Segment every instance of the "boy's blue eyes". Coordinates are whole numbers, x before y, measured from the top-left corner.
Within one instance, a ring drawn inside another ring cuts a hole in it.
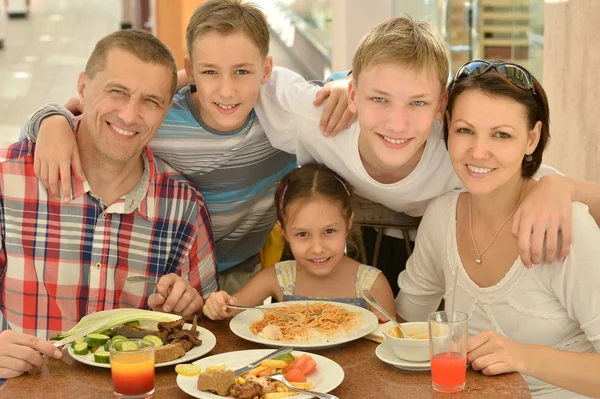
[[[420,107],[424,106],[425,104],[425,102],[420,100],[415,100],[417,101],[413,101],[413,105]]]
[[[371,99],[376,103],[381,103],[385,101],[385,99],[381,97],[375,97]]]
[[[234,71],[234,74],[239,75],[245,75],[251,73],[247,70],[242,69]],[[212,70],[206,70],[208,71],[203,71],[202,74],[211,75],[216,75],[217,73],[216,71]]]

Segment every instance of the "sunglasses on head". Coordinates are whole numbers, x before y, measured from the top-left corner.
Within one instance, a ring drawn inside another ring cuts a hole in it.
[[[454,80],[455,82],[467,77],[475,77],[486,73],[492,70],[503,76],[516,86],[524,90],[531,90],[534,95],[535,93],[535,88],[531,74],[527,70],[520,66],[515,64],[502,62],[490,62],[482,60],[475,60],[467,63],[460,67],[455,76]]]

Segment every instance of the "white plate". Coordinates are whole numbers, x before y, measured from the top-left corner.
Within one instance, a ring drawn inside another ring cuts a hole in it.
[[[337,363],[329,359],[319,355],[308,353],[317,363],[317,369],[307,376],[307,381],[312,383],[315,391],[327,393],[339,386],[344,378],[344,371]],[[231,352],[215,355],[198,360],[193,363],[199,365],[203,371],[209,366],[215,366],[225,364],[228,369],[235,370],[245,366],[254,361],[271,353],[272,349],[257,349],[255,350],[250,350]],[[224,397],[197,389],[197,376],[187,377],[189,376],[177,375],[177,384],[184,392],[193,397],[203,399],[223,399]],[[301,394],[291,397],[294,399],[309,399],[313,397]],[[305,353],[305,352],[295,351],[291,353],[297,357]]]
[[[210,352],[216,346],[216,338],[213,333],[206,329],[199,326],[196,328],[200,333],[199,337],[202,341],[201,346],[196,346],[191,349],[182,357],[169,362],[159,363],[154,366],[161,367],[173,365],[181,363],[185,363],[198,358]],[[73,359],[85,364],[97,367],[106,368],[110,368],[110,364],[95,363],[93,353],[90,352],[86,355],[75,355],[70,343],[68,345],[68,352]],[[141,327],[151,329],[156,329],[156,323],[148,322],[148,324],[142,324]],[[184,324],[185,329],[191,329],[192,325],[188,323]]]
[[[250,325],[254,322],[262,319],[264,312],[260,310],[247,310],[240,313],[233,317],[230,323],[230,328],[233,333],[240,337],[249,341],[275,347],[291,346],[295,348],[310,349],[321,349],[330,347],[355,340],[367,335],[377,328],[378,324],[378,319],[373,313],[366,309],[356,306],[348,304],[333,302],[329,302],[335,305],[343,308],[348,311],[361,313],[361,322],[358,328],[339,337],[323,342],[310,342],[300,343],[285,341],[279,341],[262,338],[254,334],[250,329]],[[263,305],[265,307],[274,308],[291,304],[306,304],[324,302],[320,300],[318,301],[301,301],[285,302]]]
[[[411,371],[427,371],[431,369],[431,365],[430,361],[422,362],[413,362],[401,359],[397,357],[389,346],[385,342],[377,346],[375,353],[377,357],[382,361],[386,363],[394,366],[400,369]]]

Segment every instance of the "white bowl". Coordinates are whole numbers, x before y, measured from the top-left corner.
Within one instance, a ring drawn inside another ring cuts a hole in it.
[[[382,327],[382,333],[392,349],[395,355],[401,359],[416,362],[430,361],[429,338],[422,339],[398,338],[390,335],[388,331],[395,326],[391,321]],[[427,322],[408,322],[404,323],[400,323],[406,333],[410,335],[417,332],[428,332],[428,326]]]

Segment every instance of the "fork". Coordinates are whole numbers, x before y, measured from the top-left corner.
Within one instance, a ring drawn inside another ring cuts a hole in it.
[[[246,310],[251,310],[256,309],[260,310],[273,312],[278,314],[291,321],[296,321],[295,319],[289,316],[282,312],[275,310],[271,308],[261,307],[259,306],[253,307],[234,305],[225,304],[228,308]]]
[[[283,374],[279,373],[276,373],[271,375],[265,376],[268,378],[279,381],[285,385],[289,388],[295,391],[309,395],[312,397],[323,399],[340,399],[336,396],[331,394],[301,389],[294,386],[289,383],[285,378]]]
[[[152,285],[157,289],[158,289],[157,283],[147,277],[143,276],[130,276],[125,279],[126,283],[136,283],[141,282],[148,283]]]

